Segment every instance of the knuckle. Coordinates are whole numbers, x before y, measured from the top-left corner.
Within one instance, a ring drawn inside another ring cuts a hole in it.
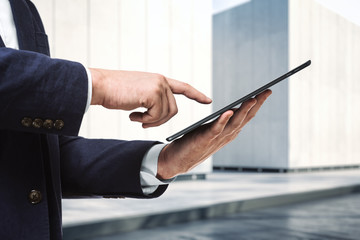
[[[181,84],[181,88],[183,89],[182,92],[184,94],[188,92],[190,92],[188,91],[192,88],[190,84],[183,82]]]
[[[156,85],[158,86],[154,87],[153,92],[158,96],[162,94],[163,92],[163,90],[160,85]]]
[[[157,84],[153,84],[149,89],[149,93],[148,91],[149,97],[149,98],[153,98],[155,99],[162,95],[163,89],[161,85],[156,83]]]
[[[154,73],[154,78],[157,84],[158,83],[160,85],[164,84],[166,81],[165,75],[164,77],[163,75],[156,73]]]
[[[143,97],[139,99],[139,102],[140,106],[144,107],[148,107],[150,104],[149,105],[150,102],[148,98],[145,98]]]
[[[155,94],[160,94],[164,93],[164,91],[167,87],[167,82],[165,77],[159,74],[155,74],[154,81],[153,79],[154,84],[152,86],[152,92],[157,93]]]
[[[192,87],[191,86],[191,85],[187,83],[183,83],[183,87],[187,89]]]
[[[162,81],[164,81],[166,79],[164,75],[157,73],[156,72],[156,76]]]

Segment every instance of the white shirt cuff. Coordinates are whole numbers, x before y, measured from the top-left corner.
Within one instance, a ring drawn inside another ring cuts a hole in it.
[[[89,69],[85,67],[88,78],[88,96],[85,110],[85,114],[88,110],[91,102],[92,94],[92,78],[91,73]]]
[[[159,144],[152,146],[144,156],[140,172],[140,176],[141,184],[143,192],[145,195],[149,195],[155,192],[159,185],[165,185],[170,183],[174,181],[175,178],[174,178],[167,180],[160,180],[156,178],[157,172],[158,158],[161,151],[166,145],[167,144]]]

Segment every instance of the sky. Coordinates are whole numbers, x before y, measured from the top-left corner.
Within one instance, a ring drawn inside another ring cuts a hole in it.
[[[344,17],[360,26],[360,1],[358,0],[314,0],[320,3],[329,9]],[[217,13],[233,7],[240,4],[251,1],[252,0],[212,0],[213,2],[213,13]],[[298,0],[296,1],[300,1],[302,0]]]

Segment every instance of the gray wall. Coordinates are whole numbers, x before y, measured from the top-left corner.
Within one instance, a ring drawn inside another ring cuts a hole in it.
[[[239,98],[262,85],[288,71],[288,44],[288,0],[253,0],[213,16],[213,87],[214,111]],[[245,127],[236,140],[214,155],[214,166],[239,167],[251,167],[286,168],[288,163],[288,82],[286,81],[272,88],[273,94],[252,122]]]
[[[286,169],[360,166],[360,67],[360,26],[353,23],[328,9],[315,0],[254,0],[213,16],[213,78],[214,100],[217,109],[226,104],[309,59],[313,65],[273,88],[273,94],[251,124],[245,128],[237,140],[214,157],[214,166],[233,167],[272,168],[282,168]]]
[[[289,0],[289,46],[290,66],[311,57],[313,63],[308,70],[294,76],[289,83],[289,160],[290,168],[333,166],[351,166],[360,164],[360,66],[360,26],[328,9],[316,0]]]

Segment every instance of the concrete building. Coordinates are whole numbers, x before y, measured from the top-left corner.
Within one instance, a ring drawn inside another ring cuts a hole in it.
[[[298,169],[347,167],[360,166],[360,89],[360,26],[354,24],[329,10],[314,0],[253,0],[213,15],[213,89],[214,107],[217,109],[227,104],[310,59],[313,63],[310,67],[272,88],[273,94],[254,120],[243,130],[237,139],[214,156],[214,166],[218,168],[240,169],[244,168],[278,170],[285,171]]]

